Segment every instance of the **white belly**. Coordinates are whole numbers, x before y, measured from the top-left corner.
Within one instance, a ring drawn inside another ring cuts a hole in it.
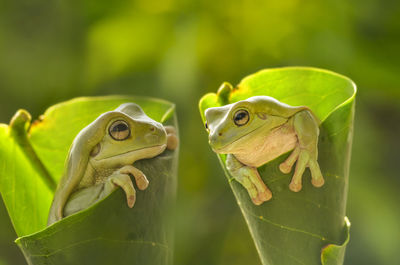
[[[258,143],[248,143],[249,148],[244,148],[240,152],[232,154],[241,162],[246,165],[254,167],[258,167],[268,162],[289,151],[294,149],[298,142],[296,134],[292,126],[285,125],[276,129],[267,135],[260,141],[258,138]]]

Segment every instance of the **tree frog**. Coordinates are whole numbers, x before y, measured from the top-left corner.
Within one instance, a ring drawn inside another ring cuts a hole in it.
[[[312,178],[311,182],[316,187],[320,187],[325,183],[317,160],[318,152],[319,121],[306,106],[292,107],[268,96],[254,96],[242,101],[219,107],[205,109],[206,127],[209,133],[209,144],[215,152],[221,154],[227,154],[226,161],[226,166],[231,176],[246,188],[254,204],[259,205],[272,198],[272,194],[259,175],[257,168],[287,152],[292,151],[288,158],[279,166],[280,171],[287,174],[291,171],[293,165],[297,161],[293,176],[288,188],[297,193],[302,187],[302,176],[307,166],[310,168]]]
[[[170,126],[164,126],[148,117],[138,105],[133,103],[126,103],[121,105],[115,110],[104,113],[78,133],[71,146],[66,161],[64,173],[56,190],[48,219],[48,225],[76,212],[86,208],[103,198],[119,187],[126,193],[127,203],[131,209],[134,205],[136,198],[136,192],[130,177],[132,175],[140,191],[146,189],[149,183],[145,175],[131,164],[138,160],[152,158],[160,154],[166,149],[174,150],[177,146],[178,140],[174,128]]]

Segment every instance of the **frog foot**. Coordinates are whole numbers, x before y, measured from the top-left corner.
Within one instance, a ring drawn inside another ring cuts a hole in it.
[[[252,201],[255,205],[259,205],[266,201],[270,200],[272,197],[272,193],[265,184],[259,174],[256,168],[247,166],[238,161],[232,154],[228,154],[226,160],[226,165],[229,172],[233,177],[237,181],[246,189]]]
[[[165,129],[167,134],[167,149],[171,150],[175,150],[177,148],[179,141],[176,133],[176,129],[172,126],[164,126]]]
[[[128,207],[132,208],[134,206],[136,199],[136,192],[130,177],[131,174],[135,178],[136,184],[139,189],[142,190],[147,189],[149,182],[143,172],[136,168],[130,165],[121,168],[113,172],[109,177],[107,182],[113,184],[114,188],[118,186],[122,188],[126,194],[127,201]]]
[[[302,189],[302,176],[307,166],[310,169],[312,178],[311,181],[314,187],[320,187],[324,185],[324,179],[320,170],[319,165],[316,159],[316,155],[312,155],[310,151],[304,148],[297,146],[287,159],[279,166],[280,170],[284,173],[289,173],[294,163],[296,162],[296,165],[293,177],[289,185],[290,190],[297,192]]]
[[[272,198],[272,194],[270,190],[267,187],[266,190],[258,193],[257,197],[253,198],[252,197],[252,202],[256,205],[260,205],[264,202],[270,200]]]
[[[256,168],[250,167],[242,167],[239,171],[239,175],[242,176],[236,179],[245,187],[248,192],[250,197],[255,205],[259,205],[266,201],[270,200],[272,198],[272,194],[261,178]]]

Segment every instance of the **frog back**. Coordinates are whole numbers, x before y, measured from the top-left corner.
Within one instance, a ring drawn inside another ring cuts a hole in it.
[[[311,110],[305,106],[291,106],[285,103],[281,102],[274,98],[267,96],[253,96],[244,101],[247,102],[252,106],[252,109],[256,112],[262,112],[268,115],[279,116],[285,118],[289,118],[299,112],[303,110]]]

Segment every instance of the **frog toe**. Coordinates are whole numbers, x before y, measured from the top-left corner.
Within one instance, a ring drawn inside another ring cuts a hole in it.
[[[288,165],[284,162],[280,164],[279,167],[280,171],[285,174],[291,173],[290,172],[292,168],[292,166]]]
[[[109,179],[110,183],[111,183],[122,188],[125,192],[127,201],[128,207],[132,208],[134,206],[136,199],[136,192],[133,186],[133,184],[128,174],[120,174],[118,175],[112,175]]]
[[[313,177],[311,181],[313,186],[316,187],[321,187],[323,186],[325,182],[323,178],[315,179]]]
[[[260,200],[258,196],[253,198],[252,197],[252,202],[256,205],[260,205],[264,202],[261,200]]]
[[[302,187],[301,183],[299,183],[291,182],[289,185],[289,189],[294,192],[299,192],[302,188]]]
[[[267,191],[260,192],[258,196],[259,199],[264,202],[265,201],[267,201],[271,199],[272,198],[272,194],[269,190],[265,190]]]
[[[128,195],[127,202],[129,208],[133,208],[134,204],[135,204],[136,196],[134,195],[130,195],[129,197]]]
[[[165,129],[167,134],[167,149],[170,150],[175,150],[177,147],[179,143],[179,140],[177,136],[176,129],[172,126],[164,126]]]
[[[279,165],[279,168],[282,173],[287,174],[291,171],[294,164],[297,160],[301,151],[299,147],[296,147],[289,156],[286,160]]]
[[[176,135],[172,134],[168,134],[167,137],[167,149],[170,150],[175,150],[177,147],[179,143],[178,137]]]
[[[324,185],[324,179],[321,172],[318,162],[315,160],[311,160],[309,163],[310,171],[311,169],[311,174],[312,178],[311,181],[314,187],[320,187]]]

